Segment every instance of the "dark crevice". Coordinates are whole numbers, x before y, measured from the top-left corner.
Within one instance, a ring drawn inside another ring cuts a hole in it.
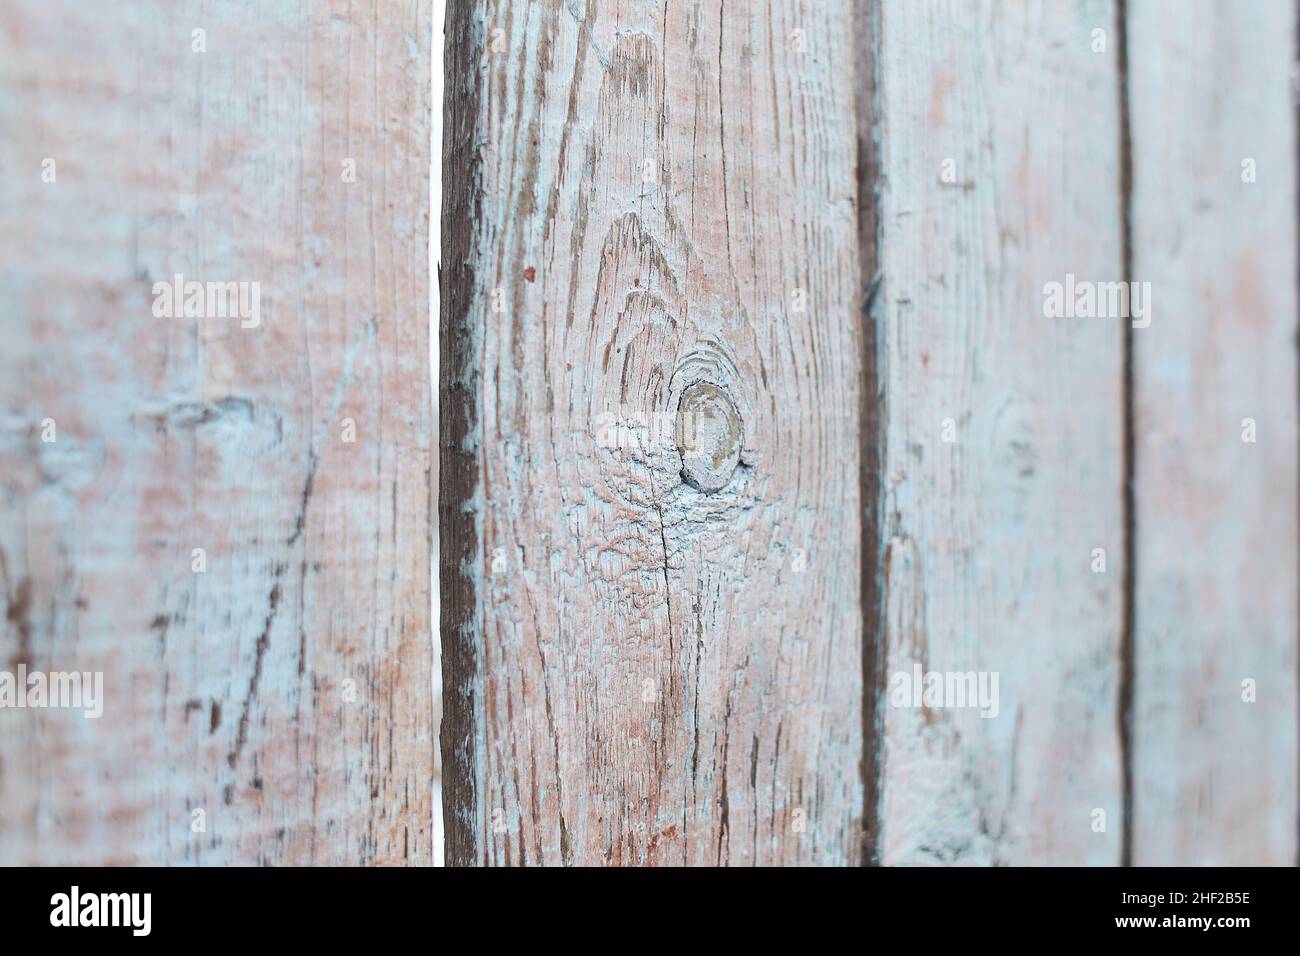
[[[309,506],[313,493],[314,481],[318,466],[318,457],[314,447],[310,447],[309,452],[308,466],[303,488],[300,497],[299,509],[294,522],[294,528],[286,544],[292,547],[302,535]]]
[[[269,640],[281,597],[280,579],[283,575],[284,565],[277,565],[275,572],[275,581],[268,597],[268,608],[263,628],[256,642],[254,665],[237,726],[237,735],[232,747],[227,756],[228,765],[232,768],[236,768],[247,739],[252,706],[257,698],[265,655],[269,645]]]
[[[1136,523],[1135,486],[1134,363],[1132,325],[1127,314],[1120,318],[1124,322],[1122,372],[1123,409],[1123,556],[1122,619],[1119,648],[1118,724],[1122,781],[1121,866],[1131,866],[1133,846],[1133,744],[1132,729],[1135,663]],[[1127,0],[1117,2],[1120,213],[1121,217],[1121,281],[1130,284],[1133,278],[1132,218],[1133,169],[1129,85],[1129,57],[1127,23]]]
[[[670,567],[669,552],[666,537],[663,508],[661,503],[656,502],[656,507],[658,514],[660,535],[664,558],[663,571],[663,576],[665,584],[665,596],[670,642],[673,626],[671,592],[672,588],[669,575]]]
[[[883,395],[877,362],[877,328],[873,312],[881,279],[879,252],[879,162],[877,154],[880,112],[877,55],[883,38],[881,7],[872,0],[855,0],[856,98],[858,240],[862,289],[859,322],[861,376],[859,403],[860,450],[859,473],[861,536],[860,596],[862,612],[862,716],[863,750],[861,767],[864,799],[861,864],[880,865],[880,811],[884,739],[881,703],[884,699],[885,649],[881,540],[881,469],[883,458]]]
[[[477,526],[481,477],[473,437],[480,415],[478,377],[481,361],[474,333],[473,302],[480,292],[476,275],[478,230],[483,220],[484,195],[481,180],[481,106],[483,99],[483,11],[472,4],[452,3],[447,6],[445,29],[445,63],[443,167],[446,172],[442,201],[442,254],[438,277],[441,294],[439,324],[439,483],[438,496],[440,623],[443,681],[443,709],[440,743],[442,757],[445,858],[449,866],[489,865],[491,848],[482,828],[488,811],[479,805],[477,735],[481,728],[482,626],[475,568],[481,563]]]

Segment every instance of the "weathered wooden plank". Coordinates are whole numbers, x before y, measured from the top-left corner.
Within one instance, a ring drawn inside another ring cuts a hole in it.
[[[443,34],[446,19],[445,0],[433,0],[433,35],[430,52],[431,101],[430,120],[430,181],[429,276],[436,277],[442,259],[440,210],[443,202],[442,146],[443,142],[443,110],[446,38]],[[441,746],[435,746],[433,757],[433,779],[431,796],[433,836],[433,866],[443,866],[445,846],[443,814]],[[433,632],[433,651],[431,680],[434,736],[439,741],[443,713],[441,643],[439,633]],[[430,511],[433,555],[442,553],[438,524],[439,455],[431,453],[431,473],[430,480],[433,502]],[[438,335],[430,334],[430,371],[436,377],[433,388],[434,420],[438,419],[436,375],[439,367]],[[440,620],[438,571],[431,565],[431,622]],[[436,279],[429,284],[431,318],[440,314],[440,286]]]
[[[1119,132],[1115,11],[1111,2],[1062,3],[932,3],[883,5],[880,28],[880,289],[875,298],[883,427],[881,532],[886,667],[880,692],[885,744],[878,845],[884,863],[994,864],[1119,862],[1122,812],[1117,692],[1122,600],[1122,325],[1119,319],[1045,317],[1043,288],[1072,274],[1095,282],[1120,279]],[[923,673],[987,672],[989,698],[997,674],[997,714],[984,720],[977,709],[908,706],[914,667]],[[1105,549],[1106,571],[1094,572],[1094,549]],[[1094,831],[1095,810],[1105,811],[1105,832]]]
[[[1261,0],[1230,4],[1196,0],[1184,3],[1133,2],[1128,5],[1129,85],[1133,159],[1133,280],[1151,283],[1151,326],[1133,329],[1136,533],[1134,673],[1132,716],[1134,864],[1292,864],[1296,853],[1297,695],[1296,144],[1290,76],[1295,40],[1295,5]],[[1254,702],[1245,701],[1247,680],[1254,682]]]
[[[443,621],[448,858],[449,863],[847,863],[861,852],[862,783],[859,431],[853,26],[849,4],[545,3],[454,4],[449,15],[442,386]],[[702,455],[675,432],[681,404],[700,403]]]
[[[218,4],[153,0],[112,5],[12,0],[0,7],[0,311],[5,343],[0,388],[0,582],[5,613],[0,669],[103,671],[103,716],[96,721],[65,710],[0,710],[0,863],[393,863],[430,861],[432,742],[429,621],[428,142],[430,13],[427,2]],[[257,319],[155,315],[154,285],[182,273],[186,281],[251,283],[259,283]]]

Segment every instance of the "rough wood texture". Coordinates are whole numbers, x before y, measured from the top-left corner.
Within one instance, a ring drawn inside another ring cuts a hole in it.
[[[1111,3],[897,3],[882,6],[880,37],[881,285],[875,300],[883,400],[882,549],[887,681],[900,672],[998,672],[1000,708],[996,717],[983,720],[975,709],[897,708],[883,688],[885,743],[879,845],[884,863],[935,864],[1117,863],[1122,817],[1117,689],[1122,600],[1122,321],[1108,318],[1045,318],[1043,286],[1070,273],[1098,282],[1120,279],[1119,134],[1115,12]],[[1107,31],[1107,52],[1092,52],[1093,29]],[[1106,573],[1091,571],[1095,547],[1107,552]],[[1106,811],[1106,832],[1093,832],[1094,808]]]
[[[138,2],[117,4],[8,0],[0,8],[0,310],[5,340],[0,389],[0,596],[5,612],[0,668],[104,671],[106,705],[99,721],[66,711],[0,710],[0,863],[409,863],[429,861],[432,763],[429,614],[430,441],[427,259],[429,6],[422,0],[365,4]],[[260,325],[249,329],[233,318],[155,318],[152,285],[178,273],[198,282],[260,282]],[[206,573],[192,573],[193,548],[206,550]],[[56,420],[57,441],[42,442],[43,419]],[[56,181],[42,182],[43,158],[56,160]],[[194,52],[193,29],[206,29],[206,52]],[[206,831],[193,832],[194,809],[206,810]],[[344,160],[355,159],[355,182],[344,182]]]
[[[1296,851],[1297,696],[1296,143],[1289,72],[1295,46],[1294,4],[1267,0],[1229,4],[1196,2],[1129,3],[1129,89],[1133,147],[1133,279],[1152,282],[1152,326],[1133,330],[1137,529],[1133,715],[1133,863],[1137,864],[1293,864]],[[1257,441],[1243,442],[1243,419],[1254,419]],[[1256,702],[1242,701],[1245,679],[1256,682]],[[1254,159],[1256,182],[1242,182],[1245,159]]]
[[[860,856],[862,803],[859,409],[853,26],[849,4],[546,3],[453,4],[449,15],[447,181],[443,327],[443,615],[449,863],[852,863]],[[730,404],[742,423],[737,467],[720,490],[707,494],[683,480],[675,418],[683,392],[700,380],[719,390],[691,393],[716,462],[686,469],[689,480],[708,488],[731,451]]]

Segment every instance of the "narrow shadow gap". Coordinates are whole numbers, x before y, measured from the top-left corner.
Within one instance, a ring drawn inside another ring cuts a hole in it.
[[[1132,732],[1135,662],[1136,517],[1135,494],[1134,351],[1132,323],[1126,314],[1123,320],[1123,520],[1124,554],[1122,594],[1122,620],[1119,648],[1118,724],[1122,770],[1122,805],[1121,866],[1131,866],[1133,851],[1133,736]],[[1129,52],[1127,22],[1127,0],[1117,0],[1119,127],[1119,160],[1121,232],[1121,280],[1129,284],[1133,278],[1132,220],[1133,169],[1129,85]]]
[[[881,865],[881,813],[884,735],[882,707],[886,668],[881,539],[882,506],[880,473],[883,459],[884,391],[880,378],[875,310],[881,280],[879,252],[879,176],[878,138],[881,134],[878,61],[882,34],[882,5],[875,0],[855,0],[855,93],[857,148],[858,239],[861,283],[859,316],[861,379],[859,403],[859,477],[861,540],[862,677],[863,681],[862,715],[863,749],[861,765],[864,797],[861,865]]]

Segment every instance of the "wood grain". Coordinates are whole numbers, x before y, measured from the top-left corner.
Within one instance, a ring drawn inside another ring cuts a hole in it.
[[[442,495],[447,861],[459,864],[638,864],[855,863],[861,851],[862,801],[859,408],[853,27],[848,5],[680,3],[547,3],[451,5],[448,32],[447,182],[442,365]],[[722,489],[707,494],[683,480],[675,417],[684,391],[701,381],[725,395],[743,423],[738,465]]]
[[[1296,851],[1297,721],[1296,139],[1290,75],[1295,39],[1295,8],[1291,3],[1130,2],[1128,19],[1133,157],[1133,279],[1151,282],[1154,310],[1150,327],[1133,330],[1137,526],[1133,714],[1133,863],[1141,865],[1294,864]],[[1254,160],[1255,182],[1243,182],[1243,160]],[[1243,680],[1255,681],[1255,702],[1243,701]],[[1243,441],[1245,418],[1255,421],[1255,442]]]
[[[882,862],[900,864],[1117,863],[1122,829],[1121,772],[1117,709],[1118,651],[1122,613],[1122,322],[1114,318],[1045,318],[1043,287],[1072,273],[1096,282],[1120,280],[1119,134],[1115,10],[1110,2],[884,4],[878,40],[881,284],[874,301],[883,423],[881,533],[886,681],[913,671],[998,673],[999,712],[986,720],[974,709],[894,706],[888,685],[881,691],[884,746],[878,844]],[[1092,571],[1096,548],[1107,551],[1106,572]],[[1093,52],[1094,29],[1106,32],[1106,50]],[[1094,810],[1105,811],[1105,832],[1094,831]]]
[[[429,686],[430,428],[427,265],[429,5],[425,2],[220,4],[150,0],[112,5],[14,0],[0,7],[0,313],[6,345],[0,388],[0,582],[5,613],[0,669],[103,671],[106,703],[99,721],[61,710],[0,710],[0,863],[417,863],[431,860],[432,719]],[[260,324],[246,329],[234,318],[153,316],[153,285],[178,273],[198,282],[260,282]],[[42,442],[43,419],[56,421],[57,441]],[[55,182],[41,181],[45,157],[57,161]],[[205,549],[206,571],[193,573],[194,548]],[[206,52],[195,52],[193,29],[205,29]],[[195,833],[193,810],[204,809],[206,829]]]

